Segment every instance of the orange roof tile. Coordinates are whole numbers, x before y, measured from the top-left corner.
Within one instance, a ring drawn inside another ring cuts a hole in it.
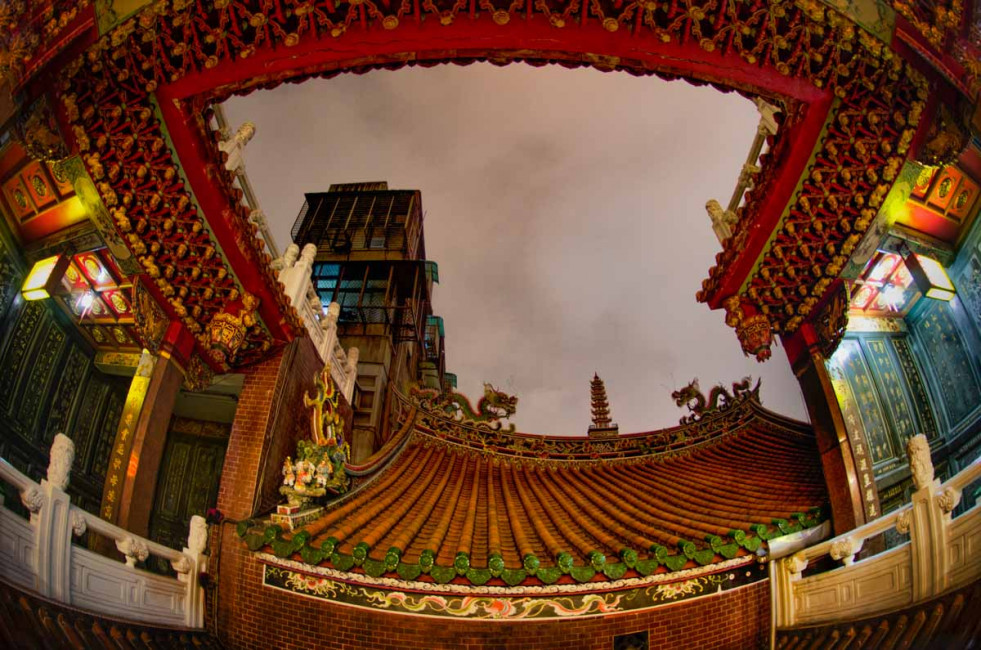
[[[813,434],[808,425],[788,420],[761,408],[754,394],[720,413],[680,427],[602,441],[579,438],[554,439],[473,428],[416,407],[400,396],[400,430],[408,432],[390,463],[361,487],[328,506],[323,516],[292,535],[275,530],[249,544],[257,548],[269,540],[276,555],[289,556],[299,551],[303,561],[374,575],[395,574],[407,579],[510,584],[603,579],[709,564],[755,551],[768,539],[818,522],[827,496]]]

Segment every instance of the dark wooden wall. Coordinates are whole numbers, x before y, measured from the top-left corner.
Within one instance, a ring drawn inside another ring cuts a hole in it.
[[[943,479],[951,477],[981,454],[981,222],[979,218],[948,270],[959,294],[950,302],[922,298],[894,331],[849,332],[828,366],[848,425],[863,431],[883,512],[888,511],[908,502],[912,487],[905,452],[906,439],[921,432],[930,440],[936,475]],[[848,396],[842,401],[841,390]]]
[[[46,470],[50,445],[56,433],[63,432],[75,441],[76,455],[69,488],[74,503],[93,512],[98,512],[109,454],[129,384],[129,378],[106,375],[95,368],[92,361],[94,352],[75,331],[65,315],[47,301],[25,302],[18,293],[27,267],[17,249],[4,232],[0,232],[0,456],[35,479],[42,478]]]

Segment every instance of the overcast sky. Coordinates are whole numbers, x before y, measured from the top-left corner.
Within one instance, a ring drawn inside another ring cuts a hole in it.
[[[582,436],[590,423],[589,381],[595,370],[605,380],[613,417],[623,434],[674,425],[682,414],[669,395],[696,376],[705,392],[716,382],[730,383],[748,374],[762,378],[762,400],[767,407],[798,419],[807,419],[798,386],[782,348],[765,365],[744,357],[722,314],[696,302],[694,295],[720,248],[703,205],[711,197],[726,205],[755,133],[758,116],[752,103],[739,96],[688,84],[593,70],[476,64],[351,75],[290,85],[229,100],[224,106],[233,129],[246,118],[257,124],[256,136],[246,149],[247,172],[281,249],[289,243],[289,231],[307,192],[326,190],[331,183],[387,180],[391,189],[420,189],[423,201],[427,255],[439,264],[440,283],[435,292],[435,312],[445,320],[448,371],[458,373],[460,390],[477,400],[485,380],[520,398],[515,422],[521,432]]]

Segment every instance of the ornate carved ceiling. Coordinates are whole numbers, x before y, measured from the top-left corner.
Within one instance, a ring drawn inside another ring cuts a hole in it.
[[[957,93],[976,84],[977,70],[948,57],[939,63],[928,58],[932,35],[896,18],[889,7],[875,4],[879,19],[870,20],[854,7],[848,17],[815,0],[720,2],[714,0],[499,3],[494,0],[403,2],[360,0],[342,4],[312,0],[174,0],[155,2],[68,57],[56,76],[66,140],[80,153],[120,236],[140,263],[169,310],[207,345],[206,329],[220,313],[239,314],[246,290],[257,297],[259,320],[250,328],[236,363],[247,362],[300,330],[227,174],[207,123],[207,105],[228,95],[320,75],[406,65],[475,61],[549,63],[679,77],[764,96],[783,105],[785,119],[740,217],[740,224],[697,296],[714,307],[731,304],[729,322],[766,357],[771,332],[792,332],[814,312],[874,218],[911,147],[916,147],[933,88]],[[944,32],[962,12],[955,0],[933,3],[946,12],[934,27]],[[898,38],[911,42],[898,56],[891,44]]]

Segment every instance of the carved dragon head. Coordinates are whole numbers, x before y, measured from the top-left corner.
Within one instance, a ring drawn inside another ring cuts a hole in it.
[[[508,418],[516,412],[517,397],[510,395],[498,390],[488,383],[484,383],[484,391],[485,405],[500,418]]]
[[[672,397],[675,401],[677,406],[687,406],[689,410],[693,410],[698,404],[700,398],[704,401],[697,378],[695,378],[688,384],[680,389],[673,392]]]

